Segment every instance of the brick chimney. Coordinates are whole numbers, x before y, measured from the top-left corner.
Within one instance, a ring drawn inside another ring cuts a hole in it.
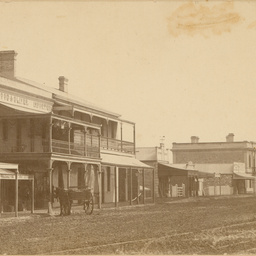
[[[233,133],[229,133],[226,137],[226,142],[234,142],[234,134]]]
[[[198,143],[199,141],[199,137],[195,136],[191,136],[191,143]]]
[[[15,76],[15,58],[17,54],[15,51],[11,50],[12,51],[0,51],[0,76],[1,76],[8,78],[14,78]]]
[[[61,76],[57,79],[59,79],[59,90],[63,92],[68,92],[68,79],[66,77],[62,76]]]

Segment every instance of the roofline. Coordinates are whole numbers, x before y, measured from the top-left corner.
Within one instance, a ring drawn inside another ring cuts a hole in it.
[[[228,142],[224,141],[222,142],[201,142],[193,143],[189,142],[185,143],[178,143],[174,142],[171,144],[184,145],[190,145],[205,144],[221,144],[219,143],[231,144],[238,143],[236,144],[241,143],[255,143],[256,145],[256,142],[252,141],[238,141]]]
[[[24,78],[18,77],[13,78],[2,77],[8,80],[24,84],[32,87],[38,90],[44,91],[51,94],[52,95],[51,100],[54,100],[54,98],[65,100],[67,102],[71,103],[76,104],[85,108],[95,111],[95,110],[101,113],[107,114],[113,117],[118,118],[122,115],[104,109],[97,106],[92,103],[89,103],[83,102],[83,99],[75,99],[77,96],[63,92],[59,91],[58,89],[54,87],[50,87],[40,83]],[[68,94],[66,95],[60,95],[62,94]],[[84,101],[86,101],[85,98]],[[89,105],[92,104],[92,106]]]
[[[35,93],[26,91],[26,94],[31,96],[35,98],[39,98],[44,100],[46,101],[53,102],[52,95],[52,93],[43,89],[36,87],[32,85],[27,84],[15,79],[10,79],[3,76],[0,76],[0,86],[5,89],[14,91],[18,93],[24,94],[25,87],[24,89],[22,89],[20,88],[15,86],[15,83],[20,83],[24,85],[30,86],[41,92]],[[46,95],[42,95],[42,92],[46,93],[44,94]]]
[[[90,102],[87,106],[86,103],[81,102],[78,100],[71,98],[70,100],[69,97],[67,97],[54,93],[53,94],[53,98],[58,100],[62,100],[69,103],[74,104],[74,102],[77,106],[88,109],[93,112],[101,114],[107,114],[111,117],[120,120],[119,117],[122,115],[106,110],[105,110],[96,106],[90,106]],[[75,97],[76,96],[70,95],[71,97]]]

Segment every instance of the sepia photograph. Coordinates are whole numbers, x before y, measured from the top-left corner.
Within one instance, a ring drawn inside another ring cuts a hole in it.
[[[0,3],[0,255],[256,255],[256,49],[256,0],[93,0],[17,1],[7,0]]]

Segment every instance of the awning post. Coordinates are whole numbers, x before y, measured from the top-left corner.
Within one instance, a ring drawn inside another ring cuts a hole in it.
[[[99,164],[97,167],[98,171],[97,169],[98,175],[98,189],[99,195],[98,208],[101,209],[102,198],[102,194],[100,193],[102,193],[101,182],[101,176],[102,174],[101,167]]]
[[[31,213],[34,213],[34,177],[31,181],[31,188],[32,192],[31,203]]]
[[[52,215],[53,214],[52,205],[52,192],[53,194],[52,187],[52,168],[48,168],[48,172],[49,186],[49,191],[48,206],[48,214]],[[50,164],[51,166],[51,163]]]
[[[145,170],[144,167],[142,173],[143,171],[143,204],[145,204]]]
[[[129,168],[130,172],[130,205],[132,205],[132,168],[131,167]]]
[[[155,170],[153,167],[152,172],[153,170],[153,176],[152,174],[153,178],[153,203],[155,203]]]
[[[115,173],[115,177],[114,175],[115,181],[115,207],[119,206],[118,205],[117,196],[117,176],[118,168],[119,167],[115,166],[115,171],[114,169]]]
[[[18,170],[16,170],[15,173],[15,217],[18,217]]]

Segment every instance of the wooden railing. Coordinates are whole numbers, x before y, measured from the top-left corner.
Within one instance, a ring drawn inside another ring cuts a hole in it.
[[[100,156],[99,137],[94,135],[86,135],[86,143],[75,143],[71,142],[69,144],[67,141],[53,140],[52,141],[52,152],[57,153],[67,154],[83,156],[99,158]]]
[[[100,140],[99,136],[90,135],[86,135],[86,139],[85,143],[77,143],[64,141],[60,140],[56,140],[52,139],[51,143],[52,153],[56,153],[81,156],[97,158],[101,157],[100,156]],[[18,143],[17,139],[9,139],[5,141],[0,139],[0,153],[50,153],[49,140],[45,140],[37,141],[29,139],[23,142],[21,141]]]
[[[134,143],[120,140],[114,139],[113,138],[101,137],[101,148],[104,149],[116,151],[133,154],[135,153],[134,150]]]
[[[101,142],[99,136],[87,134],[84,142],[77,143],[73,142],[68,143],[68,141],[58,140],[52,139],[51,146],[53,154],[54,153],[68,154],[81,156],[94,157],[100,157],[100,148],[109,150],[113,151],[117,151],[132,154],[134,154],[134,143],[105,137],[101,137]],[[30,152],[41,153],[43,152],[46,153],[50,152],[49,141],[45,139],[41,140],[41,147],[39,141],[35,142],[34,140],[29,139],[23,142],[17,143],[17,140],[10,139],[6,141],[0,140],[0,153],[26,153]]]

